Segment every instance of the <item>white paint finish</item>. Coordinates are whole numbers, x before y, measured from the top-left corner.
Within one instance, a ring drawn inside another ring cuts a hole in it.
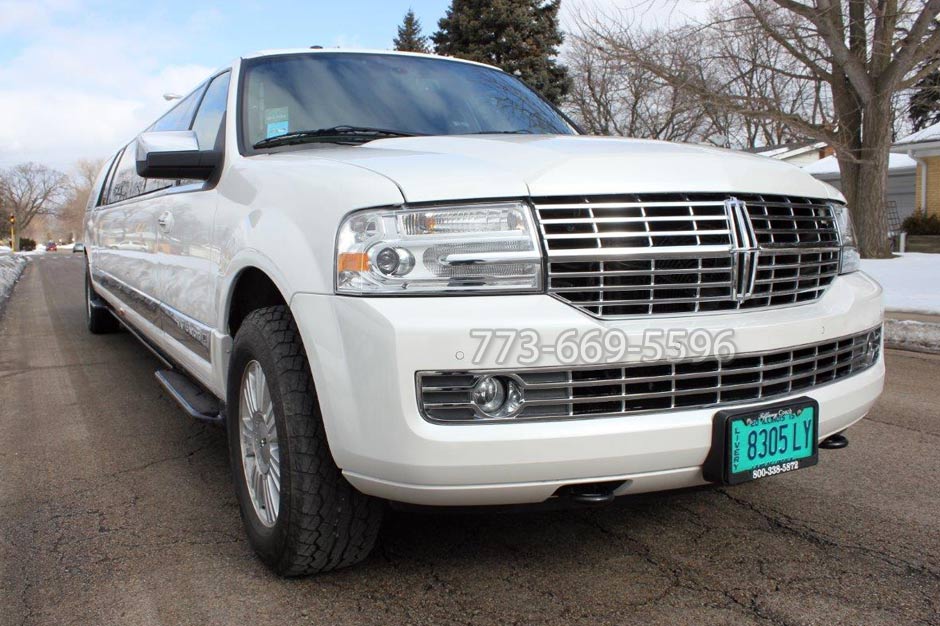
[[[240,271],[248,267],[257,267],[269,275],[289,302],[291,295],[299,292],[332,293],[335,238],[340,221],[349,211],[369,207],[401,204],[403,199],[397,186],[387,178],[351,165],[309,156],[302,158],[287,154],[238,159],[225,173],[218,186],[219,202],[213,238],[218,257],[215,262],[220,276],[216,297],[218,307],[217,328],[225,330],[227,323],[224,318],[232,287]]]
[[[158,208],[151,197],[144,196],[97,210],[93,214],[94,236],[87,239],[95,241],[91,249],[98,267],[125,283],[152,297],[159,292],[159,273],[157,269],[157,243],[156,220]]]
[[[216,320],[216,306],[212,296],[217,273],[215,264],[212,258],[212,229],[218,198],[216,189],[198,182],[154,199],[154,215],[165,219],[165,226],[157,225],[158,247],[157,262],[160,276],[157,299],[177,311],[211,327]]]
[[[218,396],[224,396],[230,345],[227,316],[232,292],[242,271],[253,267],[267,274],[290,304],[309,355],[333,456],[359,487],[371,493],[417,502],[457,504],[536,501],[563,483],[615,476],[630,478],[629,492],[684,486],[700,481],[714,409],[565,422],[447,426],[429,424],[417,414],[415,371],[471,368],[456,352],[473,353],[468,331],[475,327],[536,328],[547,342],[566,329],[623,328],[634,341],[644,328],[736,328],[740,351],[758,351],[811,343],[868,329],[881,322],[881,288],[861,273],[838,278],[820,301],[780,310],[600,322],[549,296],[349,298],[332,295],[336,228],[345,215],[357,209],[414,203],[562,195],[682,192],[762,193],[842,199],[834,188],[785,163],[711,148],[615,138],[506,136],[424,137],[379,140],[360,147],[324,145],[247,157],[238,153],[236,103],[240,62],[234,63],[226,121],[225,164],[215,185],[200,193],[162,193],[94,212],[87,238],[92,263],[109,264],[111,273],[212,328],[211,364],[129,309],[125,317]],[[822,404],[823,431],[834,432],[861,417],[882,388],[883,363],[865,373],[810,393]],[[171,230],[158,237],[155,219],[168,210],[174,216]],[[113,292],[103,294],[115,308],[126,308]]]
[[[388,177],[400,185],[407,202],[421,202],[503,197],[672,192],[735,192],[842,198],[827,186],[800,172],[799,168],[775,160],[733,151],[694,145],[609,137],[488,135],[397,138],[374,141],[365,146],[317,150],[317,155],[361,166]],[[302,159],[308,150],[293,153]]]
[[[592,329],[618,327],[626,332],[631,343],[640,341],[644,328],[689,328],[688,317],[599,322],[548,296],[360,299],[298,294],[291,303],[311,361],[333,455],[342,468],[357,475],[410,485],[469,485],[556,480],[573,480],[700,466],[709,445],[713,409],[558,422],[502,424],[434,425],[418,414],[414,373],[423,370],[456,370],[494,367],[513,368],[513,355],[503,364],[487,361],[475,366],[468,361],[478,343],[469,336],[470,328],[535,328],[548,344],[569,327],[582,335]],[[881,288],[861,273],[839,278],[821,300],[813,304],[769,311],[696,316],[694,326],[710,330],[733,328],[738,352],[755,352],[812,343],[861,332],[878,324],[882,317]],[[863,374],[808,393],[820,401],[826,434],[863,415],[880,391],[883,380],[883,365]],[[538,366],[560,366],[558,361],[546,357]]]

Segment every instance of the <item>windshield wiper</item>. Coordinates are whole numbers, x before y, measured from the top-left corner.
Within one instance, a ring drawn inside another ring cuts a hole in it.
[[[521,129],[517,130],[489,130],[479,131],[468,133],[461,133],[468,135],[495,134],[533,134],[532,131],[525,129]]]
[[[407,132],[378,128],[342,125],[328,128],[298,131],[263,139],[252,145],[256,149],[267,147],[296,144],[314,141],[371,141],[379,138],[390,137],[408,137],[417,135]]]

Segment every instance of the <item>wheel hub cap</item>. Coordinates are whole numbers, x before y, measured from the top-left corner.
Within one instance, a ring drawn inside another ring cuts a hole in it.
[[[272,401],[264,373],[258,361],[251,361],[244,370],[240,390],[239,415],[239,433],[244,476],[254,511],[260,522],[269,527],[275,524],[278,516],[280,499],[280,454]]]

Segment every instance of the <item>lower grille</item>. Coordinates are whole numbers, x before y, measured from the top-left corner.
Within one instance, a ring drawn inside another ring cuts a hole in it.
[[[866,370],[877,362],[881,345],[881,331],[879,327],[866,332],[830,341],[773,352],[740,354],[725,360],[715,357],[695,361],[642,363],[623,366],[599,366],[564,369],[540,369],[509,371],[419,372],[417,376],[418,400],[424,416],[431,421],[453,423],[611,417],[645,412],[692,409],[774,399],[816,388]],[[500,375],[514,380],[522,393],[522,409],[514,418],[489,418],[482,414],[471,401],[471,390],[482,375]]]

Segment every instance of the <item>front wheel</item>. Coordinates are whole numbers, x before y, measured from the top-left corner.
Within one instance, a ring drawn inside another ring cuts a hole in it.
[[[296,576],[320,573],[355,564],[367,557],[375,542],[382,516],[382,503],[358,492],[345,480],[330,453],[310,369],[294,320],[285,305],[256,310],[245,318],[234,340],[228,385],[227,424],[230,457],[238,501],[250,543],[263,562],[281,575]]]

